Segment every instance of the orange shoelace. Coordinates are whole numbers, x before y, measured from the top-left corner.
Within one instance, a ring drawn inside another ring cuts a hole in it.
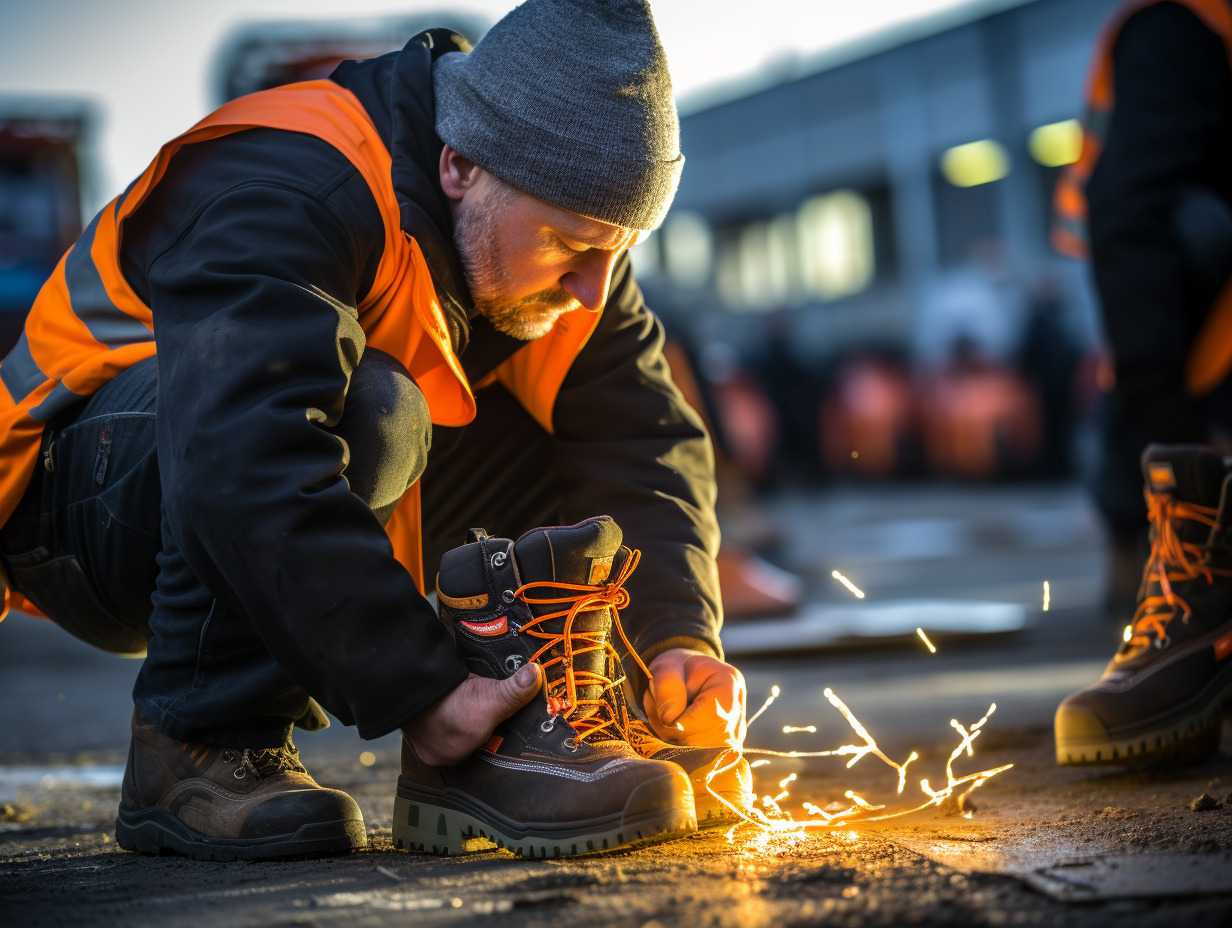
[[[1217,509],[1176,500],[1169,494],[1146,492],[1148,508],[1148,516],[1153,529],[1152,545],[1145,569],[1145,590],[1131,623],[1127,644],[1146,647],[1154,642],[1161,646],[1168,641],[1166,628],[1180,610],[1187,621],[1193,609],[1173,588],[1173,583],[1189,581],[1204,577],[1209,584],[1217,576],[1232,577],[1232,571],[1209,566],[1205,545],[1182,541],[1177,530],[1180,519],[1194,521],[1212,528],[1220,528]],[[1158,585],[1159,593],[1149,593],[1153,585]]]
[[[536,606],[569,604],[567,608],[536,617],[522,626],[522,632],[545,641],[529,659],[533,662],[559,645],[563,645],[562,653],[543,662],[545,673],[556,664],[563,665],[564,675],[548,682],[548,705],[575,729],[578,742],[606,731],[609,739],[619,739],[622,726],[612,710],[612,704],[623,701],[606,698],[624,683],[624,676],[574,669],[575,656],[598,650],[605,651],[604,667],[620,668],[620,659],[606,630],[574,631],[575,618],[582,612],[606,607],[610,609],[613,628],[643,671],[650,674],[629,641],[619,619],[619,610],[629,603],[629,594],[622,586],[640,561],[640,551],[621,546],[627,553],[624,564],[616,577],[599,587],[553,581],[542,581],[523,584],[513,595],[526,604]],[[578,699],[578,688],[598,685],[601,689],[598,699]],[[564,617],[564,626],[559,634],[544,631],[536,626]],[[566,595],[543,598],[529,595],[528,591],[542,589],[561,591]],[[583,707],[593,707],[593,713],[581,718],[571,719]]]

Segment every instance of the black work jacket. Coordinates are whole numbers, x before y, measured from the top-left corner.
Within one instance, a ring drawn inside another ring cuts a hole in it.
[[[325,434],[318,415],[286,416],[274,399],[292,383],[307,412],[321,410],[336,421],[356,359],[341,341],[354,338],[356,306],[374,278],[385,240],[377,205],[363,178],[341,153],[317,137],[270,129],[254,129],[184,148],[127,226],[120,260],[127,280],[152,309],[160,370],[159,442],[188,442],[204,427],[224,446],[209,456],[228,467],[194,466],[190,455],[163,484],[185,558],[217,597],[248,613],[267,647],[294,680],[334,715],[370,739],[394,730],[450,692],[466,675],[430,606],[392,555],[388,540],[364,503],[347,490],[340,442]],[[598,327],[574,363],[555,401],[552,460],[543,463],[561,471],[562,510],[579,518],[607,512],[644,556],[628,585],[633,601],[622,617],[636,647],[650,656],[670,646],[693,646],[720,654],[713,458],[705,428],[676,391],[662,355],[663,327],[644,304],[626,257],[620,262]],[[509,340],[484,324],[471,325],[472,303],[454,250],[449,202],[440,190],[430,63],[454,45],[448,32],[435,30],[413,38],[401,52],[342,64],[330,78],[357,95],[392,154],[392,172],[403,228],[423,249],[458,353],[473,383],[510,353]],[[220,493],[239,494],[254,522],[238,533],[214,503]],[[212,332],[238,328],[250,334],[243,357],[218,352]],[[311,584],[281,583],[289,567]]]

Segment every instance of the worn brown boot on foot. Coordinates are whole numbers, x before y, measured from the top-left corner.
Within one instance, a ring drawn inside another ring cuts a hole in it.
[[[148,854],[177,854],[200,860],[254,860],[342,854],[366,846],[366,833],[360,809],[347,793],[318,786],[298,760],[298,752],[290,742],[277,749],[241,749],[176,741],[162,734],[138,712],[134,711],[130,751],[123,782],[116,836],[120,848]]]
[[[488,841],[525,857],[569,856],[657,843],[696,831],[693,799],[688,777],[674,764],[642,758],[621,738],[604,695],[614,683],[604,674],[612,650],[607,638],[628,595],[620,586],[637,561],[614,522],[606,515],[571,526],[531,530],[515,542],[472,530],[470,543],[444,554],[437,580],[442,617],[453,630],[460,655],[477,675],[504,679],[532,660],[542,665],[547,680],[541,693],[498,728],[486,746],[456,766],[435,768],[424,763],[405,736],[394,810],[394,847],[443,854],[460,854]]]

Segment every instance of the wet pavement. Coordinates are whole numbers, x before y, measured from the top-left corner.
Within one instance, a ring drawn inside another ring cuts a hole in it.
[[[1113,650],[1122,624],[1099,615],[1103,552],[1094,517],[1080,491],[1068,486],[959,488],[929,484],[780,494],[768,506],[784,540],[773,559],[806,578],[809,601],[796,618],[731,626],[732,659],[746,672],[753,709],[778,685],[782,694],[750,730],[749,747],[817,752],[859,740],[826,696],[827,688],[843,700],[891,759],[918,753],[905,794],[895,793],[896,771],[868,756],[848,770],[842,758],[778,759],[756,771],[758,794],[773,793],[794,772],[782,805],[802,819],[805,800],[824,808],[851,790],[894,809],[919,802],[918,778],[944,783],[945,761],[960,740],[951,718],[969,727],[997,704],[969,756],[954,761],[956,774],[1015,764],[974,793],[970,819],[933,809],[881,823],[772,836],[746,826],[727,838],[722,830],[630,853],[562,861],[521,861],[496,850],[451,860],[401,853],[389,846],[397,737],[364,743],[342,726],[297,738],[308,767],[321,782],[351,791],[365,813],[373,848],[346,858],[262,864],[209,864],[119,852],[112,832],[137,663],[97,653],[44,622],[14,614],[0,628],[0,924],[194,924],[211,915],[231,925],[439,924],[488,919],[500,924],[725,925],[1075,924],[1220,925],[1232,919],[1232,731],[1225,731],[1223,754],[1211,763],[1176,771],[1056,768],[1052,758],[1051,715],[1061,697],[1093,680]],[[1020,616],[1021,630],[989,629],[980,616]],[[912,616],[932,626],[933,655],[910,626]],[[859,601],[831,575],[836,569],[867,595]]]

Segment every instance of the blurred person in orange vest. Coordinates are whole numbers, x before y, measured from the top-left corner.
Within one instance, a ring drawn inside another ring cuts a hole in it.
[[[143,656],[116,836],[123,848],[209,859],[262,858],[344,852],[366,843],[362,816],[348,795],[317,786],[298,761],[290,730],[329,724],[321,706],[369,739],[402,729],[403,755],[394,837],[401,847],[426,847],[417,822],[450,824],[426,849],[460,850],[468,831],[498,836],[527,853],[575,853],[670,837],[694,827],[694,799],[680,767],[652,758],[666,750],[683,767],[698,758],[658,737],[707,746],[740,740],[745,698],[740,673],[722,660],[713,454],[703,423],[678,393],[662,355],[663,332],[632,278],[627,248],[664,220],[684,162],[666,60],[645,0],[529,0],[502,19],[474,49],[448,30],[429,30],[388,56],[340,64],[329,79],[289,85],[235,99],[162,148],[148,170],[97,215],[38,295],[19,342],[0,365],[0,558],[13,606],[40,612],[85,641],[114,652]],[[634,681],[650,725],[618,708],[620,656],[610,651],[615,609],[629,600],[624,644],[641,653],[653,677]],[[454,554],[441,601],[454,617],[442,623],[425,595],[444,554]]]
[[[1117,652],[1099,681],[1063,701],[1055,720],[1057,760],[1061,765],[1203,760],[1218,748],[1221,710],[1232,697],[1232,556],[1227,536],[1232,523],[1232,468],[1220,452],[1232,430],[1232,283],[1232,6],[1225,0],[1138,1],[1123,5],[1103,28],[1090,70],[1082,156],[1064,171],[1057,190],[1054,244],[1073,257],[1090,257],[1113,367],[1095,495],[1121,559],[1149,524],[1150,549]],[[1138,489],[1145,479],[1145,507]]]

